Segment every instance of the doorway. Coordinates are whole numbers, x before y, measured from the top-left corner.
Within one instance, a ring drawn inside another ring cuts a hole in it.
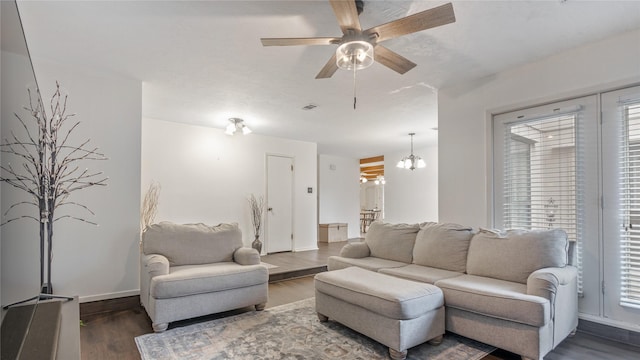
[[[266,167],[267,169],[267,205],[266,238],[265,240],[267,253],[271,253],[292,251],[294,238],[293,235],[293,172],[294,170],[292,157],[276,155],[267,155]]]
[[[366,233],[370,225],[374,221],[384,219],[384,187],[386,183],[384,176],[384,156],[376,156],[374,157],[360,159],[360,232],[362,237]]]

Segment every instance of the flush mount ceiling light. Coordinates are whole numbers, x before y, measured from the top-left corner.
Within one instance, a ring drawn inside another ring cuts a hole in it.
[[[239,118],[229,118],[230,125],[229,123],[227,126],[225,132],[225,134],[229,135],[233,135],[237,132],[241,131],[243,135],[246,135],[252,132],[252,131],[248,126],[244,124],[244,120]]]
[[[409,156],[404,157],[397,163],[397,167],[411,170],[415,170],[417,168],[422,168],[426,167],[426,163],[420,156],[414,155],[413,150],[413,137],[416,133],[408,133],[411,137],[411,151]]]

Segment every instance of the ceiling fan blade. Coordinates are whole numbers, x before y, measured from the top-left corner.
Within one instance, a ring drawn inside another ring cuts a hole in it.
[[[356,6],[355,1],[351,0],[330,0],[330,3],[333,9],[341,29],[344,34],[348,34],[348,30],[354,30],[361,31],[361,27]]]
[[[338,43],[342,38],[330,37],[313,37],[311,38],[261,38],[262,46],[284,46],[307,45],[329,45]]]
[[[374,59],[381,64],[401,74],[403,74],[412,69],[417,65],[404,57],[392,51],[385,47],[378,44],[374,49]]]
[[[316,76],[316,79],[330,78],[337,70],[338,68],[336,61],[336,56],[335,51],[333,55]]]
[[[384,24],[365,30],[363,34],[367,35],[377,34],[377,42],[383,41],[404,35],[428,29],[455,22],[455,16],[452,4],[448,3],[435,8],[430,9]]]

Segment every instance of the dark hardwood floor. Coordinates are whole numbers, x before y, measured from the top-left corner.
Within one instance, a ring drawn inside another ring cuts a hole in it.
[[[113,359],[124,360],[140,358],[134,339],[137,336],[152,332],[151,323],[144,310],[135,302],[130,301],[127,307],[116,307],[117,311],[105,311],[99,307],[81,304],[81,318],[84,324],[81,328],[81,359],[92,360]],[[567,339],[549,354],[545,356],[545,360],[621,360],[640,359],[640,348],[604,339],[578,331],[574,337]],[[325,266],[327,256],[338,253],[344,243],[321,244],[320,251],[276,254],[265,256],[261,260],[279,267],[270,270],[271,274],[301,269],[305,266]],[[313,276],[305,276],[270,283],[268,308],[308,298],[314,296]],[[248,308],[170,324],[170,328],[232,315],[253,310]],[[521,357],[498,349],[483,360],[515,360]]]

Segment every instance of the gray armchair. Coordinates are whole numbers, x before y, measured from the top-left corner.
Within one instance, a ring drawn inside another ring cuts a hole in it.
[[[140,264],[140,292],[141,302],[152,321],[154,331],[159,332],[165,331],[171,322],[254,305],[257,311],[263,310],[268,299],[268,269],[260,263],[260,256],[256,250],[242,247],[242,236],[237,224],[221,224],[213,227],[202,224],[176,224],[168,222],[150,225],[144,232],[142,238]]]

